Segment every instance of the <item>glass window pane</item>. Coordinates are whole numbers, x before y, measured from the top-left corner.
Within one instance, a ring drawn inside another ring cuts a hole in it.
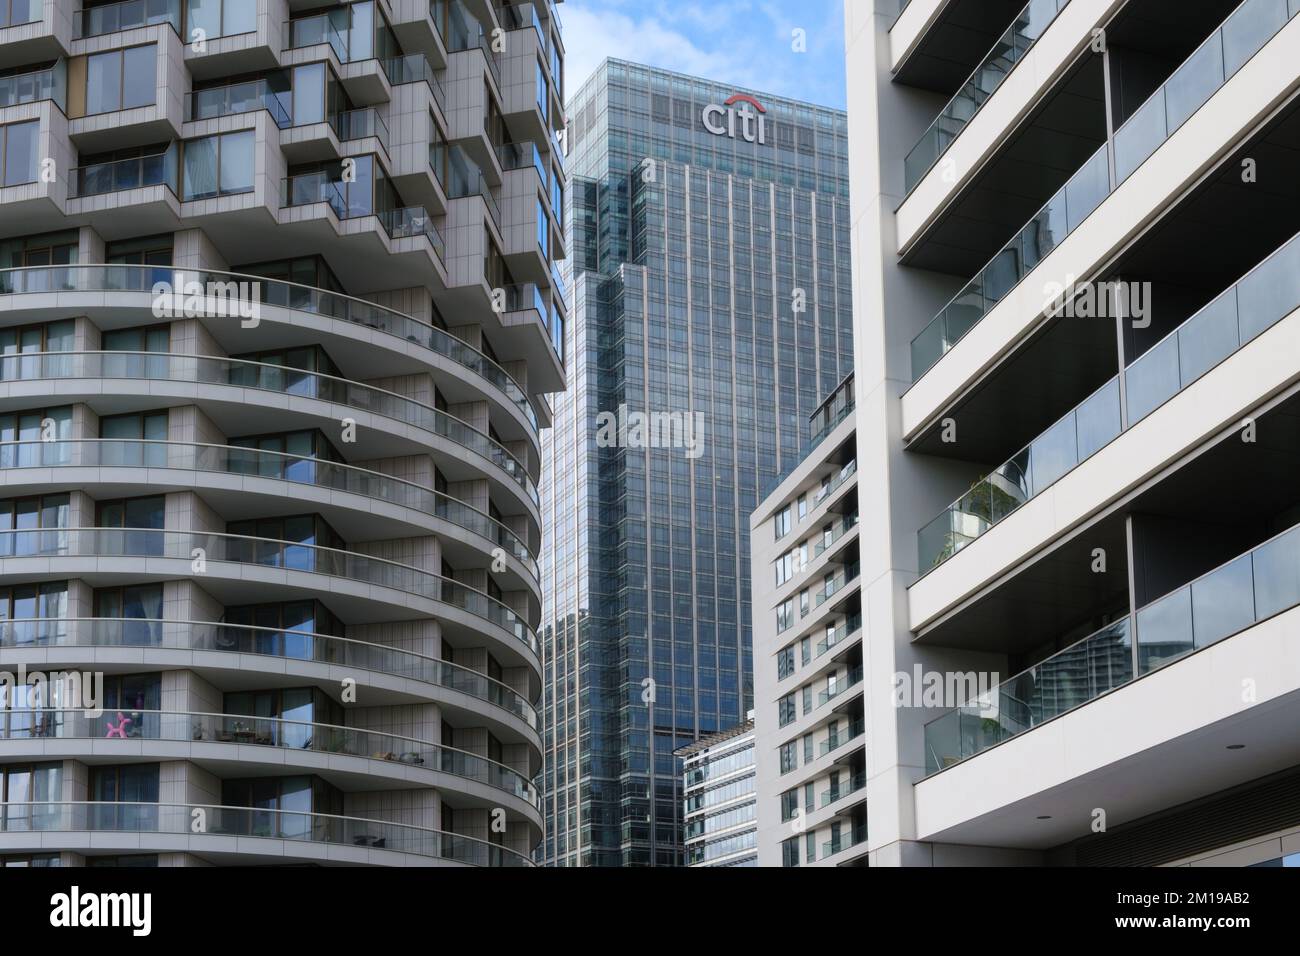
[[[222,34],[228,36],[256,31],[256,22],[257,10],[255,0],[224,0],[222,16]]]
[[[293,72],[293,103],[292,120],[294,125],[304,125],[322,122],[325,117],[325,65],[320,63],[296,67]]]
[[[1127,399],[1130,425],[1141,420],[1180,390],[1180,378],[1177,336],[1170,336],[1139,358],[1126,372]]]
[[[121,105],[120,93],[121,87],[122,51],[113,51],[89,56],[87,62],[86,97],[86,114],[91,115],[118,110]]]
[[[9,125],[5,127],[4,186],[10,186],[37,181],[38,158],[39,121]]]
[[[1078,462],[1083,461],[1120,435],[1121,425],[1118,379],[1114,379],[1082,404],[1077,411]]]
[[[185,142],[184,153],[184,200],[208,198],[217,195],[217,137],[210,137],[202,139]]]
[[[151,105],[155,102],[156,86],[156,45],[148,45],[128,49],[124,51],[122,83],[122,109]]]
[[[1241,342],[1245,344],[1300,306],[1300,241],[1292,241],[1238,283],[1238,302]]]
[[[1287,0],[1247,0],[1225,23],[1222,29],[1226,75],[1231,78],[1288,20]]]
[[[1031,456],[1032,486],[1037,494],[1053,483],[1077,464],[1077,442],[1074,416],[1071,415],[1055,425],[1032,443],[1030,452]]]
[[[1166,109],[1167,123],[1170,133],[1177,130],[1195,111],[1199,109],[1222,84],[1224,75],[1222,33],[1216,32],[1175,72],[1166,85]]]
[[[1193,382],[1214,367],[1238,348],[1237,300],[1235,288],[1228,290],[1187,321],[1178,332],[1181,381],[1183,387]]]
[[[214,38],[222,35],[221,26],[221,0],[189,0],[187,24],[190,31],[200,29],[204,31],[204,36],[208,38]],[[194,38],[192,33],[188,39]]]
[[[253,189],[255,133],[251,130],[221,136],[220,151],[220,188],[222,193],[235,193],[249,191]]]
[[[1186,587],[1137,611],[1140,672],[1145,674],[1171,661],[1193,649],[1191,589]]]

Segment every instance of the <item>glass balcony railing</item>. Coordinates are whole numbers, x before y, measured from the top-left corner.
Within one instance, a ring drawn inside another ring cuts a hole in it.
[[[819,658],[844,643],[847,639],[861,630],[862,624],[862,615],[858,613],[847,618],[846,622],[838,627],[825,638],[818,642],[815,649],[814,659]]]
[[[38,618],[0,620],[0,648],[40,647],[156,647],[252,655],[329,664],[409,679],[452,690],[499,707],[537,730],[538,714],[527,698],[502,682],[464,667],[397,648],[312,632],[209,622],[107,618]]]
[[[411,206],[384,211],[378,214],[379,221],[391,239],[416,238],[422,236],[427,240],[440,261],[445,263],[446,257],[445,243],[430,214],[424,206]]]
[[[479,167],[460,146],[454,146],[448,152],[447,177],[444,182],[448,200],[454,200],[477,196],[482,198],[495,224],[500,230],[502,220],[499,206],[491,192],[491,187],[483,176]]]
[[[291,99],[291,91],[274,91],[266,80],[258,79],[195,92],[187,98],[187,121],[207,120],[264,109],[268,111],[279,129],[285,129],[294,125],[293,119],[285,105],[285,101]]]
[[[911,361],[914,382],[936,364],[961,338],[989,312],[1040,262],[1094,211],[1109,194],[1109,162],[1107,146],[1103,145],[1066,184],[966,287],[962,289],[911,343]]]
[[[0,531],[0,557],[84,557],[117,558],[131,557],[193,560],[195,547],[201,549],[207,562],[260,566],[344,579],[399,591],[459,610],[499,627],[535,653],[539,652],[536,634],[514,610],[486,594],[448,578],[385,559],[306,543],[217,533],[121,528],[61,528]]]
[[[66,63],[60,61],[56,66],[38,71],[0,77],[0,108],[8,107],[46,100],[52,100],[66,113]]]
[[[1030,0],[952,99],[944,108],[904,161],[905,189],[910,193],[942,156],[956,138],[1034,45],[1070,0]]]
[[[1035,727],[1130,681],[1133,676],[1133,653],[1130,622],[1127,617],[1100,630],[1004,682],[983,697],[976,698],[924,725],[927,772],[933,773]]]
[[[156,24],[169,23],[179,36],[182,29],[182,13],[180,0],[124,0],[120,2],[79,10],[80,24],[80,38],[87,38]]]
[[[841,782],[837,785],[831,787],[821,793],[819,804],[819,809],[824,809],[832,804],[865,788],[866,780],[865,771],[854,775],[849,779]]]
[[[1010,243],[911,342],[912,369],[914,382],[932,367],[1015,286],[1111,194],[1111,173],[1107,145],[1103,145]],[[1300,10],[1295,0],[1245,0],[1226,21],[1115,134],[1115,183],[1122,183]]]
[[[547,300],[540,287],[533,283],[526,283],[507,286],[502,290],[505,296],[502,310],[507,313],[535,310],[541,316],[541,323],[545,324],[549,310],[547,304]]]
[[[866,826],[854,828],[850,833],[842,835],[838,838],[834,838],[822,844],[822,859],[829,857],[866,842]]]
[[[819,607],[827,601],[844,591],[848,585],[857,579],[860,573],[860,563],[854,562],[838,575],[824,583],[822,590],[818,591],[815,596],[814,607]]]
[[[481,538],[489,550],[500,548],[517,559],[536,580],[540,577],[536,558],[513,532],[490,516],[433,489],[372,471],[331,461],[250,448],[180,442],[106,439],[0,442],[0,470],[30,467],[142,467],[204,473],[246,475],[346,492],[405,507],[444,520]],[[154,355],[127,353],[97,353],[106,377],[152,378],[158,370]],[[20,380],[24,371],[39,372],[37,368],[16,368],[18,363],[36,356],[0,358],[4,381]],[[271,371],[277,367],[263,366],[253,372],[288,378],[295,377],[292,370]],[[77,353],[65,353],[73,363],[86,357]],[[241,369],[238,378],[245,379],[248,369]]]
[[[39,709],[15,708],[0,725],[0,740],[105,740],[225,743],[350,756],[395,762],[471,780],[505,792],[539,807],[538,793],[527,779],[507,766],[472,753],[406,737],[350,727],[258,716],[113,708],[92,717],[84,709]]]
[[[1296,236],[1141,356],[1125,372],[1128,428],[1135,424],[1300,306],[1300,235]],[[923,572],[944,562],[1124,432],[1117,376],[973,488],[918,533],[919,566]]]
[[[411,425],[443,438],[486,459],[519,485],[536,504],[538,499],[534,482],[520,461],[488,435],[438,409],[393,393],[355,382],[298,369],[234,359],[160,353],[97,352],[51,352],[4,358],[1,369],[25,380],[123,378],[157,380],[264,390],[343,405]]]
[[[389,130],[379,111],[374,106],[339,113],[337,123],[337,131],[340,141],[345,142],[371,137],[375,138],[386,153],[389,148]]]
[[[69,185],[69,199],[120,192],[138,188],[166,185],[175,197],[179,195],[178,152],[174,144],[163,153],[74,168],[70,170]]]
[[[499,88],[501,84],[500,67],[492,47],[491,37],[483,30],[477,19],[464,8],[464,4],[458,0],[450,4],[449,31],[446,38],[448,53],[457,53],[477,49],[482,53],[491,75]]]
[[[122,833],[152,833],[194,836],[195,810],[203,810],[204,835],[233,836],[340,845],[389,850],[473,866],[506,867],[533,867],[528,857],[492,843],[449,832],[384,821],[307,812],[212,805],[105,802],[9,802],[0,818],[2,832]],[[272,848],[266,852],[279,859],[285,855],[282,848]],[[256,845],[248,845],[247,852],[256,852]]]
[[[389,80],[390,85],[394,86],[423,81],[429,86],[439,107],[445,111],[446,105],[445,94],[441,83],[424,54],[420,52],[381,60],[381,66]]]
[[[861,683],[863,678],[863,669],[861,664],[853,668],[849,669],[845,678],[836,682],[833,689],[829,688],[818,695],[818,707],[823,706],[846,693]]]
[[[847,733],[833,735],[819,745],[819,757],[823,757],[845,745],[863,736],[865,732],[865,720],[859,719],[851,722]]]
[[[348,43],[329,12],[293,20],[286,25],[286,31],[288,38],[288,50],[324,44],[329,44],[340,64],[350,62]]]
[[[535,434],[538,428],[537,414],[523,389],[501,366],[459,339],[427,323],[378,304],[341,294],[298,284],[241,274],[127,265],[76,265],[35,267],[0,270],[0,295],[47,293],[56,291],[131,292],[151,295],[155,282],[169,282],[174,289],[184,289],[190,281],[205,286],[243,282],[255,284],[262,305],[307,313],[363,326],[427,349],[476,374],[520,411]]]
[[[1295,526],[1261,545],[1136,611],[1136,650],[1132,622],[1125,617],[1007,681],[994,690],[926,724],[927,771],[932,773],[979,753],[1193,653],[1239,633],[1260,622],[1300,606],[1300,526]]]
[[[521,3],[497,7],[504,28],[508,31],[512,31],[524,29],[531,27],[536,31],[539,43],[544,51],[546,47],[546,34],[535,6],[531,3]]]
[[[543,188],[548,187],[549,179],[546,163],[541,152],[533,141],[510,143],[497,147],[498,156],[503,170],[510,171],[532,167],[537,172]]]
[[[814,544],[811,558],[815,559],[820,556],[858,526],[859,516],[855,513],[843,518],[833,526],[829,534],[823,534]]]
[[[1300,9],[1294,0],[1245,0],[1227,19],[1114,134],[1116,181],[1122,183],[1195,113],[1265,45]]]

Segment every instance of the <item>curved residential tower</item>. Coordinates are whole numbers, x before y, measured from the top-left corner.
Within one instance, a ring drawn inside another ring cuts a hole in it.
[[[13,0],[0,18],[0,779],[5,805],[0,851],[4,865],[329,864],[527,866],[541,837],[539,703],[539,430],[550,426],[546,394],[563,388],[564,299],[552,262],[564,256],[560,22],[550,2],[368,0],[325,8],[286,0],[160,0],[92,5],[75,0]]]

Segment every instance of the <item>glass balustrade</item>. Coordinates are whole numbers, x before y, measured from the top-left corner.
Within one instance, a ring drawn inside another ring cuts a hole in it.
[[[42,70],[0,77],[0,108],[8,107],[52,99],[66,113],[66,62],[60,61],[56,66]]]
[[[179,192],[178,150],[174,144],[162,153],[73,168],[69,175],[69,199],[113,193],[139,188],[166,185],[175,197]]]
[[[1122,183],[1294,16],[1300,9],[1295,0],[1245,0],[1204,44],[1115,132],[1115,183]],[[1108,151],[1104,145],[997,256],[943,309],[911,343],[913,381],[919,379],[1097,207],[1111,193]]]
[[[0,531],[0,557],[26,558],[39,557],[160,558],[193,561],[194,549],[201,548],[207,562],[252,565],[344,579],[399,591],[451,607],[496,625],[535,653],[539,650],[536,634],[514,610],[484,593],[451,579],[385,559],[298,542],[215,533],[123,528],[61,528]]]
[[[179,36],[182,29],[181,0],[124,0],[120,2],[79,10],[80,38],[87,38],[156,24],[169,23]]]
[[[386,152],[389,148],[389,130],[379,111],[374,106],[361,109],[351,110],[339,114],[337,122],[337,130],[340,140],[345,142],[370,137],[375,138]]]
[[[352,756],[394,762],[465,778],[498,789],[538,806],[538,794],[526,778],[507,766],[472,753],[406,737],[349,727],[250,715],[162,711],[133,708],[110,708],[93,716],[87,709],[18,708],[10,711],[8,720],[0,721],[0,740],[28,739],[35,740],[125,740],[239,744]]]
[[[539,576],[538,562],[521,540],[507,527],[486,514],[433,489],[376,472],[326,460],[248,448],[165,441],[90,439],[0,443],[0,469],[31,467],[142,467],[252,476],[343,491],[405,507],[439,518],[481,537],[492,548],[501,548],[522,563],[536,580]],[[140,355],[139,370],[145,372],[152,356]],[[14,357],[0,358],[0,365],[10,365]],[[11,380],[17,376],[5,375],[3,380]]]
[[[822,792],[818,809],[823,809],[844,798],[865,788],[865,773],[854,774],[850,779],[833,786]]]
[[[340,63],[350,62],[349,50],[347,41],[334,21],[334,16],[329,13],[323,13],[290,21],[287,25],[288,49],[295,49],[328,43]]]
[[[823,757],[845,745],[863,736],[865,732],[865,720],[856,720],[851,723],[847,734],[833,736],[822,742],[819,747],[819,757]]]
[[[527,698],[507,685],[466,667],[392,647],[307,631],[210,622],[121,618],[31,618],[0,620],[0,647],[151,647],[209,651],[329,664],[405,678],[452,690],[497,706],[537,729],[539,716]]]
[[[826,690],[819,693],[818,698],[818,706],[822,706],[837,698],[862,682],[863,676],[863,667],[859,665],[849,670],[843,679],[836,681],[834,685]]]
[[[1164,403],[1300,307],[1300,238],[1298,234],[1141,356],[1125,372],[1128,428],[1138,423]],[[919,568],[924,572],[938,566],[1120,435],[1124,429],[1121,417],[1119,381],[1116,377],[974,487],[918,533]]]
[[[441,83],[426,56],[421,53],[413,53],[397,57],[387,58],[380,61],[381,66],[389,80],[390,85],[395,86],[423,81],[429,86],[439,107],[445,111],[445,93]]]
[[[203,810],[206,835],[274,839],[383,849],[476,866],[507,867],[533,867],[528,857],[492,843],[448,832],[384,821],[298,811],[212,805],[110,802],[9,802],[0,816],[0,832],[152,833],[193,836],[194,810]],[[280,859],[283,850],[274,847],[267,852]]]
[[[235,359],[155,353],[112,352],[50,352],[0,359],[0,371],[18,378],[145,378],[266,390],[336,403],[409,424],[448,440],[484,457],[518,484],[535,504],[539,501],[536,486],[522,463],[494,439],[440,410],[405,397],[373,387],[304,370]]]
[[[1031,0],[1020,12],[1012,23],[923,135],[904,160],[905,191],[910,192],[937,162],[1011,72],[1025,56],[1070,0]]]
[[[535,433],[538,427],[537,415],[522,388],[503,368],[479,351],[439,328],[378,304],[321,289],[255,276],[216,272],[127,265],[71,265],[0,270],[0,295],[43,293],[54,291],[138,292],[151,294],[155,283],[166,282],[177,290],[194,281],[205,287],[239,281],[255,283],[262,305],[309,313],[365,326],[428,349],[477,374],[517,406]]]
[[[497,147],[497,154],[503,170],[510,171],[532,167],[537,173],[543,187],[548,186],[549,180],[546,163],[541,152],[532,141],[509,143]]]
[[[860,575],[860,565],[855,562],[846,568],[843,572],[824,584],[822,590],[816,593],[814,606],[819,607],[834,596],[840,593]]]
[[[831,532],[817,539],[813,548],[812,557],[814,559],[820,556],[858,526],[858,516],[856,513],[844,518],[833,526]]]
[[[818,658],[839,646],[851,636],[861,630],[862,622],[862,614],[856,614],[847,618],[846,622],[838,627],[830,634],[816,645],[814,659]]]
[[[291,99],[291,90],[275,91],[264,78],[193,92],[188,98],[187,121],[198,121],[219,118],[223,116],[247,113],[262,109],[267,110],[279,129],[285,129],[295,125],[285,102]]]

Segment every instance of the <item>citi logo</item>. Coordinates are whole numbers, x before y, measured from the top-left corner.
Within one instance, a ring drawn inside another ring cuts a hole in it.
[[[715,135],[736,139],[738,134],[745,142],[766,145],[766,125],[765,120],[766,108],[754,98],[743,94],[735,94],[721,105],[711,104],[705,107],[702,113],[702,119],[705,129]]]

